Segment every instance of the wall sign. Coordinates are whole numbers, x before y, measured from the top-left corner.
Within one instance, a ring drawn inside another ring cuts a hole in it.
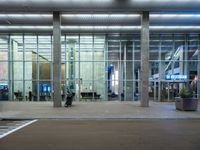
[[[187,75],[166,75],[165,78],[167,80],[187,80]]]

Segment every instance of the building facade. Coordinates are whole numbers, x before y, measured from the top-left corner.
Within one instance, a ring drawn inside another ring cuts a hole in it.
[[[187,12],[168,12],[173,10],[173,8],[166,10],[164,3],[174,3],[172,2],[164,2],[158,6],[154,1],[152,4],[136,1],[137,7],[130,1],[130,7],[127,0],[125,3],[118,2],[110,4],[108,1],[103,1],[96,11],[92,9],[101,3],[97,1],[88,6],[92,12],[88,11],[84,12],[87,5],[85,3],[84,8],[76,2],[70,5],[73,6],[67,12],[68,5],[61,7],[62,1],[58,1],[55,9],[53,10],[54,0],[46,7],[42,5],[45,1],[40,4],[44,7],[39,7],[39,2],[34,2],[33,8],[29,8],[30,13],[25,9],[16,7],[12,9],[6,2],[1,2],[5,10],[0,16],[0,100],[21,101],[53,101],[59,102],[54,106],[59,106],[61,101],[64,100],[69,92],[75,93],[75,101],[108,101],[112,100],[127,101],[136,101],[141,100],[141,106],[148,106],[148,100],[161,101],[173,101],[182,87],[185,86],[191,89],[194,97],[199,97],[200,87],[199,75],[200,71],[200,13],[198,12],[197,5],[192,4],[187,8],[185,2],[180,5],[176,4],[174,7]],[[13,6],[18,4],[18,1],[13,1]],[[155,7],[154,11],[148,11],[151,7]],[[29,6],[31,5],[28,1],[23,3]],[[145,7],[141,10],[139,3]],[[118,5],[123,5],[122,9],[118,8]],[[102,9],[108,7],[110,11]],[[34,11],[40,9],[41,13]],[[75,10],[75,6],[81,10]]]

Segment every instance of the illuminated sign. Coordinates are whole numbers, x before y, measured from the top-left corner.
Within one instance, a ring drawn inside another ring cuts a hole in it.
[[[165,78],[167,80],[187,80],[187,75],[166,75]]]

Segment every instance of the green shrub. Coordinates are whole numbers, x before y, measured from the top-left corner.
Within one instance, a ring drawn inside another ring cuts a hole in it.
[[[191,98],[192,96],[192,92],[186,88],[184,87],[180,90],[179,94],[181,98]]]

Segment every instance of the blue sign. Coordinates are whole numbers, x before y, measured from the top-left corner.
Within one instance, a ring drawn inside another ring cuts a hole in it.
[[[166,75],[165,78],[167,80],[187,80],[187,75]]]

